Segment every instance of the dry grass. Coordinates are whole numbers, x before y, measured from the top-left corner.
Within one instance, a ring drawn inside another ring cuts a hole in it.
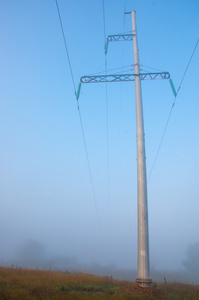
[[[25,300],[29,299],[33,300],[38,299],[78,299],[82,300],[87,299],[128,299],[165,299],[194,300],[199,299],[199,286],[182,284],[181,283],[153,284],[151,288],[145,289],[137,287],[134,283],[123,281],[118,281],[108,277],[101,277],[85,274],[67,274],[58,272],[31,270],[5,268],[1,267],[0,270],[0,299],[14,299]]]
[[[163,291],[168,295],[169,299],[190,300],[199,300],[199,285],[185,284],[178,282],[172,282],[166,284],[160,283],[158,284],[158,288],[159,288]]]

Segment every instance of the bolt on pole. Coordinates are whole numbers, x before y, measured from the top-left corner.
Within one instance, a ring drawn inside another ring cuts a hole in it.
[[[149,254],[149,245],[148,222],[147,192],[146,166],[145,149],[144,130],[143,113],[142,100],[141,85],[140,72],[139,61],[138,46],[136,26],[135,11],[131,11],[132,21],[132,28],[134,37],[133,40],[134,64],[135,82],[136,109],[136,121],[137,143],[137,186],[138,208],[138,268],[136,282],[140,285],[144,287],[148,287],[152,281],[150,277]]]

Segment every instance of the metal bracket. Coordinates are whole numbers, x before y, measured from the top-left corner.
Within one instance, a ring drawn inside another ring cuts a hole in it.
[[[134,34],[119,34],[117,35],[110,35],[107,37],[107,41],[109,42],[118,41],[132,41],[133,39]]]
[[[141,73],[137,75],[135,74],[123,74],[105,75],[87,76],[82,76],[79,80],[83,83],[92,83],[111,82],[132,81],[134,81],[136,76],[140,76],[140,79],[143,80],[151,80],[168,79],[170,78],[170,74],[167,72],[164,72],[160,73]]]

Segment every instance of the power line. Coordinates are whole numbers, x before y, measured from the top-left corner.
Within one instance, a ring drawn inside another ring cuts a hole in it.
[[[119,157],[121,142],[121,127],[122,119],[121,121],[122,115],[122,104],[123,90],[124,84],[123,86],[123,81],[122,81],[120,89],[119,107],[119,112],[118,129],[118,143],[117,147],[118,155]],[[126,67],[131,67],[130,72],[132,69],[133,65],[128,66],[124,66],[124,42],[122,45],[122,60],[121,58],[122,63],[122,67],[118,68],[119,69],[123,69],[120,73],[127,72],[124,70]],[[124,0],[124,4],[123,19],[123,31],[122,29],[123,34],[125,34],[126,18],[126,13],[125,15],[126,9],[126,0]],[[117,179],[118,181],[119,179],[119,173]],[[119,169],[121,167],[120,165]]]
[[[107,182],[108,196],[109,210],[110,208],[110,188],[109,184],[110,178],[110,170],[109,153],[109,114],[108,91],[108,87],[106,82],[105,90],[106,108],[106,138],[107,150],[106,148],[107,156]],[[105,67],[105,73],[107,76],[107,60],[106,43],[106,26],[105,9],[105,2],[106,1],[102,0],[103,12],[103,18],[104,36],[104,43]]]
[[[179,86],[177,90],[176,96],[174,98],[169,114],[164,130],[158,147],[154,161],[152,165],[151,170],[148,177],[148,182],[150,178],[156,162],[158,157],[159,152],[164,138],[165,136],[166,131],[170,120],[173,109],[175,105],[176,98],[178,94],[183,82],[189,67],[199,42],[199,37],[198,39],[195,46],[193,50],[190,58],[184,73],[180,82]]]
[[[158,69],[151,67],[141,64],[140,63],[140,67],[145,67],[159,72],[163,72],[163,70]]]
[[[80,107],[77,99],[77,108],[78,110],[80,123],[81,129],[84,145],[86,156],[89,173],[92,190],[94,200],[96,207],[97,214],[99,223],[100,224],[99,212],[98,209],[95,192],[93,181],[92,173],[91,170],[90,163],[87,146],[84,129],[81,114]],[[69,65],[70,69],[71,76],[73,84],[75,95],[77,94],[76,91],[75,83],[73,73],[72,67],[69,54],[67,45],[62,21],[58,3],[57,0],[55,0],[58,14],[61,28],[63,38],[66,52]]]
[[[80,122],[82,133],[85,149],[87,161],[87,163],[89,171],[90,179],[92,188],[93,196],[95,203],[98,216],[98,220],[99,218],[99,214],[98,207],[96,199],[95,191],[93,181],[92,174],[91,170],[89,157],[88,152],[85,136],[83,124],[81,114],[81,112],[78,104],[78,109]]]
[[[105,5],[104,0],[102,0],[103,4],[102,2],[103,10],[103,21],[104,35],[104,44],[105,46],[106,38],[106,29],[105,14]]]
[[[154,161],[152,165],[151,170],[148,177],[148,183],[151,176],[153,170],[158,157],[158,156],[162,143],[167,129],[171,116],[175,103],[175,98],[172,105],[172,106],[170,110],[168,118],[163,132],[158,148],[156,154]]]
[[[125,30],[125,19],[126,5],[126,0],[124,0],[124,10],[123,23],[123,34]]]
[[[59,7],[57,0],[55,0],[58,14],[61,28],[63,38],[65,47],[65,50],[67,55],[70,71],[73,84],[75,94],[76,96],[76,90],[74,78],[73,71],[72,72],[72,67],[69,54],[67,45],[64,31],[61,17]]]
[[[189,61],[186,69],[183,76],[178,89],[178,92],[181,87],[182,83],[183,82],[188,69],[192,59],[197,47],[199,42],[199,37],[198,39],[195,46]]]
[[[129,67],[127,68],[134,66],[132,65],[128,65],[120,67],[104,70],[99,72],[97,72],[87,75],[90,76],[91,76],[105,73],[106,72],[114,71],[126,68]]]

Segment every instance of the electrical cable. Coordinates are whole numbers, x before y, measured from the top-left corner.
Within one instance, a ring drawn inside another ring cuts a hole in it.
[[[106,29],[105,14],[105,5],[104,0],[102,0],[103,4],[102,2],[103,10],[103,27],[104,31],[103,29],[104,35],[104,46],[106,42]]]
[[[126,0],[124,0],[124,11],[123,24],[123,35],[125,32],[125,19],[126,5]]]
[[[106,81],[105,88],[106,107],[106,135],[107,153],[107,189],[109,208],[109,215],[110,213],[110,171],[109,152],[109,115],[108,96],[108,86]],[[106,27],[105,8],[105,2],[106,1],[102,0],[103,12],[103,23],[104,31],[103,29],[104,35],[104,49],[106,46]],[[105,75],[107,75],[107,55],[106,51],[104,52],[105,58]]]
[[[195,46],[189,61],[183,76],[178,89],[177,92],[178,92],[181,87],[182,83],[183,82],[188,69],[192,59],[197,47],[199,42],[199,37],[198,39]]]
[[[159,72],[165,72],[162,70],[151,67],[141,64],[140,63],[140,67],[145,67]]]
[[[178,94],[183,82],[189,67],[199,42],[199,37],[198,39],[193,50],[190,58],[184,73],[180,82],[179,86],[177,90],[176,96],[174,98],[169,114],[161,139],[157,150],[155,158],[150,171],[148,178],[148,183],[150,178],[156,162],[158,157],[159,152],[164,138],[168,125],[170,120],[173,109],[175,105],[176,98]]]
[[[72,67],[69,54],[67,45],[64,31],[61,17],[59,7],[57,0],[55,0],[58,14],[61,28],[63,38],[66,52],[69,65],[71,76],[72,80],[75,93],[76,96],[76,90],[74,77],[72,69]]]
[[[129,67],[132,67],[134,65],[127,65],[125,66],[119,67],[106,70],[105,70],[98,72],[87,75],[90,76],[97,75],[105,73],[107,70],[107,72],[114,71]]]
[[[122,80],[120,88],[119,108],[119,112],[118,129],[118,146],[117,144],[118,157],[119,157],[121,146],[121,132],[122,114],[122,100],[124,88],[124,83]],[[124,66],[124,56],[125,58],[124,52],[125,54],[124,47],[124,42],[122,45],[122,60],[121,58],[122,63],[122,67],[118,68],[123,70],[119,72],[122,73],[129,71],[130,70],[125,70],[125,68],[130,67],[131,67],[130,71],[132,71],[132,64],[129,66]],[[126,0],[124,0],[124,5],[123,22],[123,27],[122,34],[126,33],[125,32],[126,20],[126,13],[125,15],[126,9]],[[119,174],[117,180],[119,181]]]
[[[99,218],[99,212],[97,203],[96,198],[95,191],[94,187],[92,174],[91,170],[89,157],[88,152],[86,141],[84,130],[82,119],[80,108],[78,103],[78,109],[80,122],[82,133],[84,144],[86,155],[88,168],[89,170],[89,174],[92,188],[93,196],[95,203],[98,216],[98,220]]]
[[[96,206],[96,210],[98,218],[99,224],[100,224],[99,212],[97,203],[96,198],[95,190],[94,187],[92,174],[91,170],[90,163],[87,146],[84,129],[82,120],[80,108],[78,100],[77,101],[77,108],[79,113],[79,117],[82,134],[84,145],[86,156],[89,173],[92,190],[93,196],[94,201]],[[57,0],[55,0],[58,14],[61,28],[63,38],[66,52],[69,65],[70,69],[71,76],[73,84],[75,94],[76,96],[76,90],[73,72],[69,54],[67,45],[62,21],[58,3]],[[100,226],[101,228],[101,225]]]

